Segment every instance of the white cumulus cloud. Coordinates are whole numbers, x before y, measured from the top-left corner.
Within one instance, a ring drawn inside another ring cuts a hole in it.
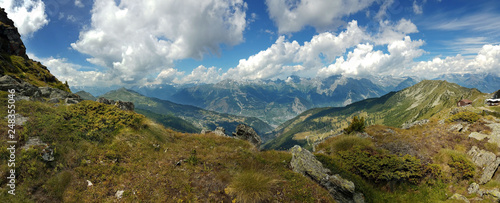
[[[265,0],[268,7],[269,17],[277,24],[279,33],[287,33],[300,31],[306,26],[311,26],[320,31],[335,29],[343,23],[342,17],[356,13],[367,8],[377,0],[297,0],[291,1],[283,0]]]
[[[13,20],[15,25],[18,29],[19,33],[23,36],[30,36],[37,31],[49,23],[48,17],[45,12],[45,5],[43,1],[39,0],[0,0],[0,7],[4,8],[7,13],[9,18]]]
[[[459,54],[455,56],[447,57],[443,59],[437,57],[430,61],[424,61],[420,62],[408,71],[407,75],[413,75],[422,76],[426,78],[431,78],[436,77],[443,74],[456,73],[491,73],[499,76],[498,67],[500,67],[500,45],[486,44],[488,45],[484,45],[474,58],[468,59]]]
[[[152,0],[144,2],[132,0],[122,0],[118,6],[114,0],[95,0],[92,12],[92,23],[89,29],[81,31],[79,40],[71,45],[73,49],[91,56],[87,60],[94,64],[109,68],[113,74],[120,78],[124,82],[135,82],[148,74],[161,71],[173,67],[174,61],[189,58],[201,59],[206,54],[220,54],[220,44],[232,46],[240,43],[244,40],[243,35],[246,25],[246,13],[247,5],[241,0],[214,0],[200,1],[194,0],[176,1]]]

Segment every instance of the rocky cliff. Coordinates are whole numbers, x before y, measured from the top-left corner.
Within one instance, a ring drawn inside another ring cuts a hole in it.
[[[70,93],[69,85],[60,81],[53,75],[50,72],[47,67],[44,66],[40,63],[32,60],[26,55],[26,49],[21,39],[21,37],[17,29],[14,25],[13,21],[8,18],[7,14],[3,8],[0,8],[0,76],[7,75],[17,79],[21,79],[32,85],[39,87],[45,87],[45,86],[62,90]]]

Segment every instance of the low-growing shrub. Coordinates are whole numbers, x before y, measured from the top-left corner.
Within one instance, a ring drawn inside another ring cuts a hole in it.
[[[351,150],[339,152],[339,154],[342,160],[343,167],[349,171],[353,171],[363,177],[374,182],[405,181],[417,184],[424,175],[424,166],[418,158],[410,155],[398,156],[376,150],[370,147],[361,148],[360,146],[356,146]]]
[[[473,123],[480,119],[479,115],[473,112],[463,111],[464,112],[459,112],[453,115],[446,120],[449,122],[462,121],[472,123]]]

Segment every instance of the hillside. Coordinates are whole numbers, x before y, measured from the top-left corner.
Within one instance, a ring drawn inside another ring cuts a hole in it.
[[[82,99],[87,100],[95,101],[96,99],[96,97],[95,97],[91,94],[87,92],[83,91],[79,91],[75,93],[75,94],[79,95]]]
[[[213,135],[185,134],[169,130],[137,113],[121,110],[114,106],[90,101],[84,101],[77,104],[55,106],[54,104],[29,101],[17,101],[19,115],[26,115],[28,121],[22,125],[17,125],[16,132],[19,136],[18,147],[16,151],[16,197],[8,194],[7,179],[3,179],[0,191],[0,202],[63,202],[122,201],[126,202],[191,201],[203,201],[226,202],[236,198],[248,198],[257,194],[266,199],[273,199],[284,202],[294,201],[309,202],[320,200],[329,202],[333,201],[326,191],[310,180],[288,169],[287,163],[292,156],[285,152],[260,152],[246,141]],[[8,159],[10,155],[6,136],[1,136],[0,141],[0,165],[2,178],[8,176]],[[237,186],[238,181],[251,181],[247,184],[259,184],[259,188],[246,190]],[[0,105],[7,105],[7,93],[0,90]],[[7,128],[3,124],[0,133],[7,134]],[[0,118],[6,117],[6,111],[1,111]]]
[[[405,123],[410,123],[419,120],[429,118],[442,110],[455,106],[460,99],[467,99],[472,100],[474,106],[483,106],[488,95],[480,92],[476,89],[465,88],[455,84],[444,81],[426,80],[398,92],[392,92],[379,98],[369,99],[354,103],[344,107],[337,107],[319,108],[311,109],[288,121],[276,128],[272,133],[276,138],[264,145],[264,148],[271,149],[287,149],[296,144],[307,146],[307,138],[310,142],[337,134],[346,127],[353,116],[361,116],[365,118],[368,125],[380,124],[395,127],[400,127]]]
[[[201,129],[213,130],[217,127],[222,127],[226,129],[227,133],[231,133],[235,129],[238,124],[243,123],[253,127],[259,135],[261,135],[272,130],[272,127],[266,123],[256,118],[230,115],[228,114],[223,114],[212,111],[205,110],[194,106],[177,104],[169,101],[146,97],[136,92],[122,88],[117,90],[111,91],[101,96],[102,97],[109,99],[134,102],[136,108],[146,110],[156,114],[171,115],[181,118],[195,126],[196,128]]]

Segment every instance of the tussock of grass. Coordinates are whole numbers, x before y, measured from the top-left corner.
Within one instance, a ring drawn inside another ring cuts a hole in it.
[[[317,151],[324,150],[327,154],[331,154],[343,151],[349,150],[356,146],[365,147],[369,146],[373,144],[370,140],[356,136],[345,135],[341,135],[327,140],[319,145]]]
[[[244,171],[234,177],[231,183],[225,190],[229,195],[234,196],[237,202],[249,203],[266,201],[271,199],[272,195],[272,190],[274,183],[272,179],[265,175],[261,172],[251,171]]]

